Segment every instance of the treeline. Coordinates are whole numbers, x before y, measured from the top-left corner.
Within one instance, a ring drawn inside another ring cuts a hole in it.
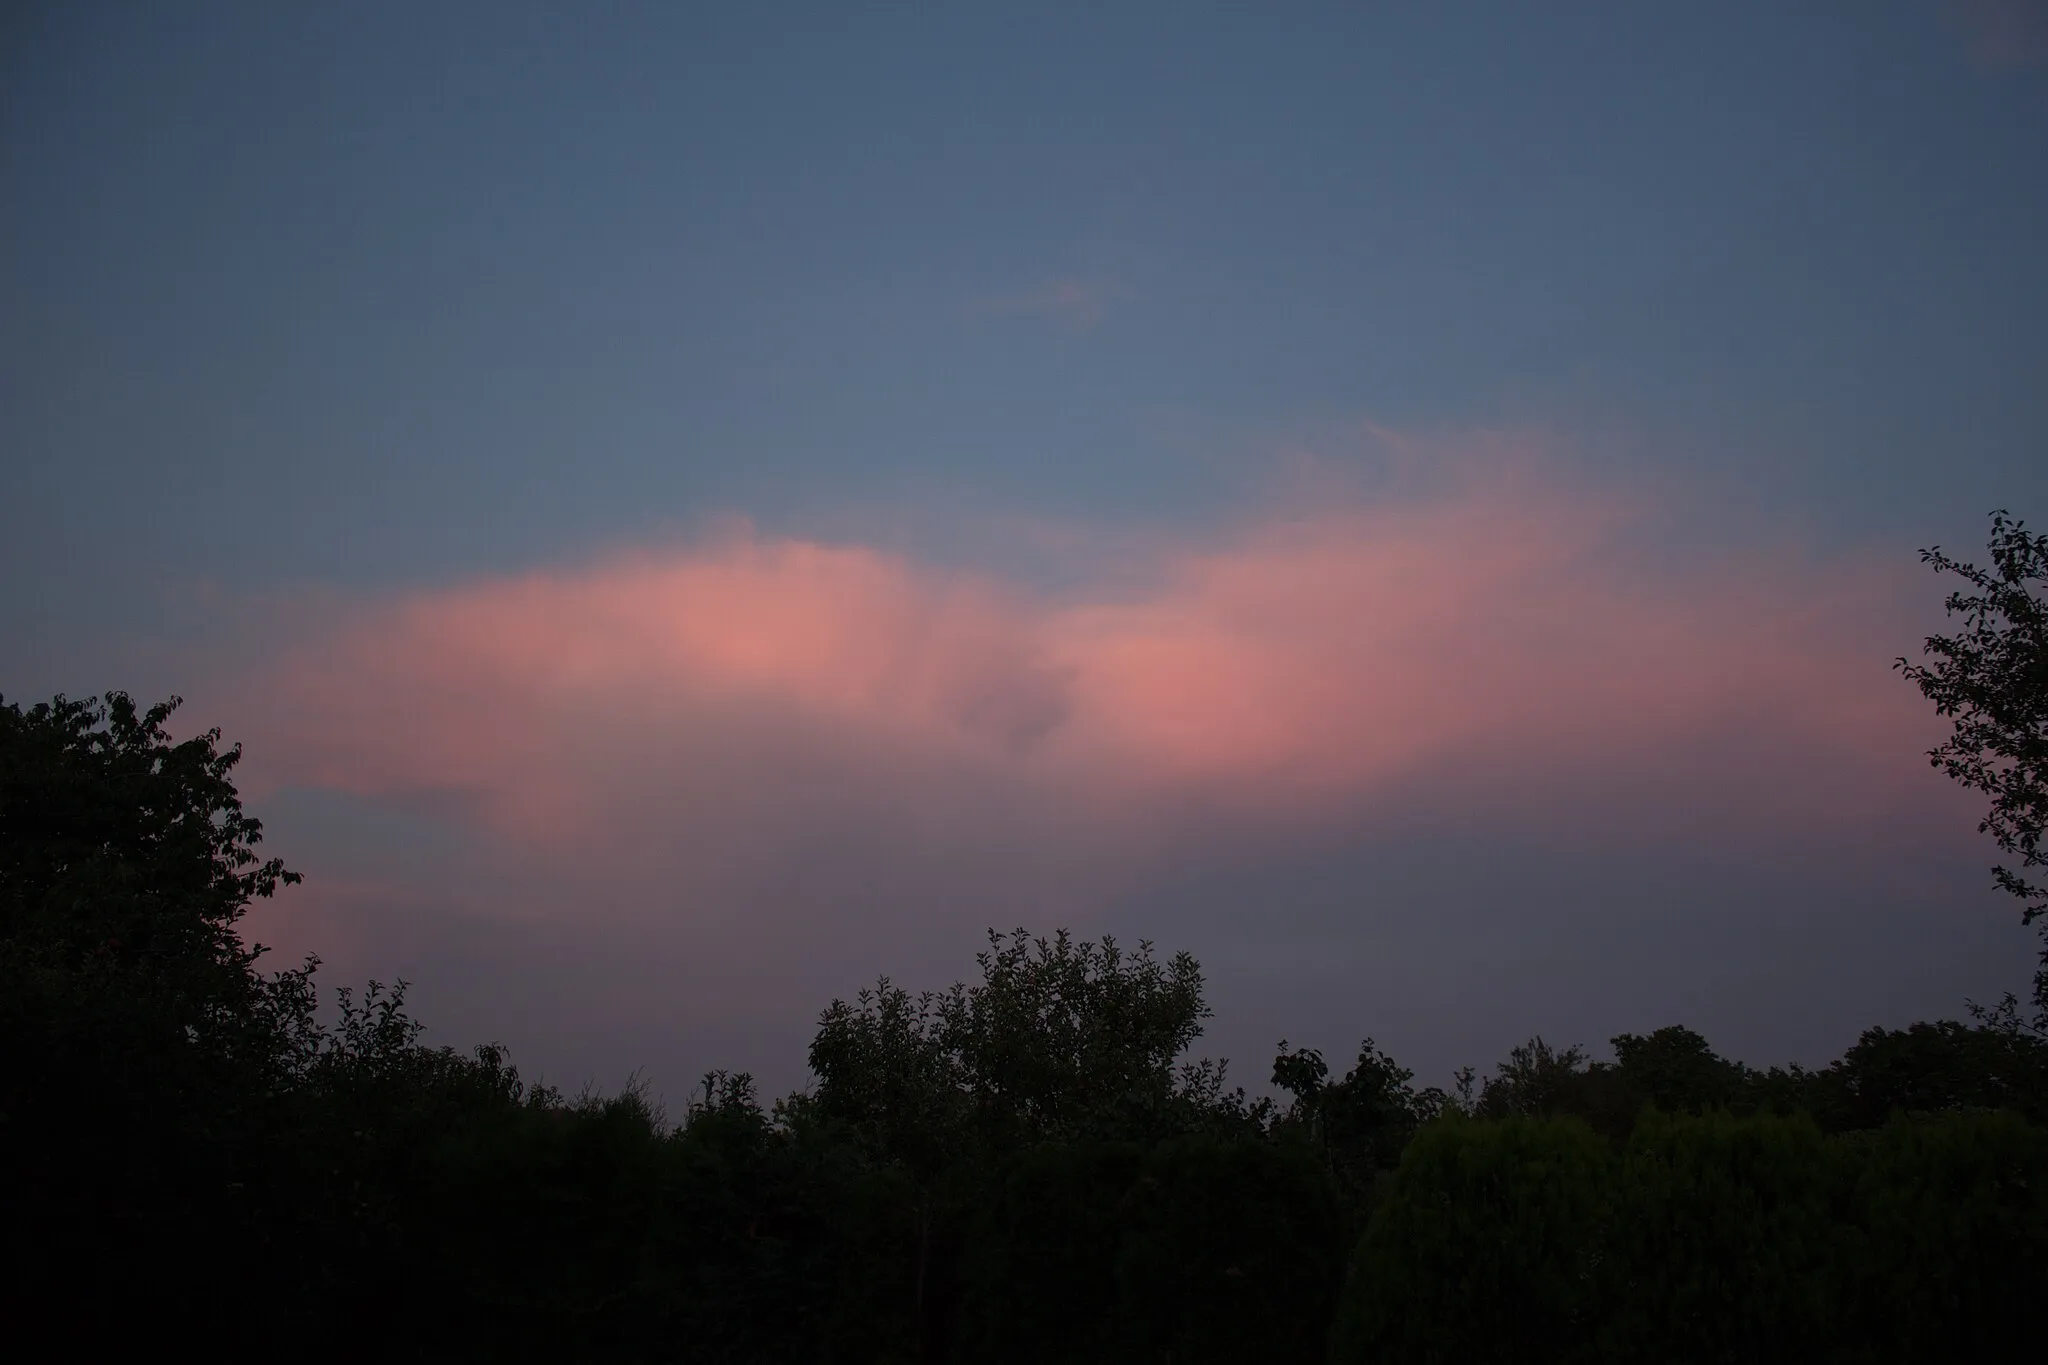
[[[396,991],[344,992],[323,1018],[312,964],[267,974],[235,928],[249,904],[297,879],[256,852],[262,827],[243,813],[217,732],[174,744],[163,729],[173,702],[143,712],[119,696],[0,708],[0,1151],[6,1158],[10,1321],[19,1336],[57,1330],[73,1357],[142,1342],[223,1356],[357,1353],[425,1360],[824,1361],[1928,1360],[2025,1340],[2048,1273],[2048,1046],[2011,1005],[1973,1020],[1871,1030],[1829,1067],[1749,1069],[1682,1027],[1614,1038],[1612,1062],[1532,1040],[1487,1075],[1428,1089],[1369,1041],[1339,1075],[1317,1051],[1280,1046],[1270,1098],[1249,1098],[1211,1064],[1181,1062],[1209,1014],[1196,962],[1066,936],[991,935],[976,982],[916,997],[885,981],[820,1015],[807,1091],[764,1105],[747,1076],[713,1073],[672,1123],[639,1092],[573,1098],[524,1082],[501,1050],[428,1048]]]

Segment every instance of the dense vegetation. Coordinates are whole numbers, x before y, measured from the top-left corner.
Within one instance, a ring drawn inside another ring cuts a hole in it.
[[[810,1051],[811,1089],[764,1106],[747,1076],[713,1072],[673,1124],[636,1092],[573,1099],[524,1082],[500,1049],[427,1047],[398,994],[373,986],[319,1013],[314,962],[269,974],[236,929],[249,904],[295,881],[242,810],[218,731],[173,743],[167,703],[145,710],[113,693],[103,700],[0,705],[0,1145],[6,1160],[10,1325],[89,1358],[137,1339],[224,1356],[360,1352],[419,1359],[810,1361],[1928,1360],[2024,1341],[2048,1274],[2048,967],[2028,1008],[2012,998],[1960,1021],[1871,1030],[1826,1068],[1748,1068],[1681,1026],[1613,1038],[1611,1062],[1532,1039],[1486,1076],[1427,1089],[1368,1040],[1340,1076],[1317,1051],[1280,1047],[1270,1100],[1226,1088],[1218,1067],[1182,1061],[1208,1013],[1197,963],[1111,942],[990,934],[977,982],[917,997],[887,982],[824,1010]],[[1930,668],[1905,670],[1958,726],[1934,760],[1994,798],[1986,828],[2023,868],[1996,874],[2037,916],[2048,677],[2039,594],[2048,543],[1999,520],[1990,572],[1937,560],[1975,585],[1964,636],[1929,640]]]

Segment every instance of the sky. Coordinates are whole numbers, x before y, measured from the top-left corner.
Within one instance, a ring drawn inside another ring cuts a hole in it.
[[[1149,940],[1203,961],[1215,1015],[1198,1047],[1256,1092],[1281,1037],[1344,1058],[1368,1034],[1432,1084],[1538,1033],[1561,1046],[1682,1021],[1748,1062],[1826,1062],[1868,1027],[1950,1016],[2029,979],[2033,938],[1990,884],[1977,807],[1924,761],[1941,723],[1891,668],[1943,620],[1922,547],[1980,552],[1992,508],[2048,519],[2048,5],[2034,0],[1859,0],[1855,3],[849,6],[484,3],[12,5],[0,46],[0,696],[182,695],[177,734],[216,724],[245,747],[241,787],[273,850],[308,878],[249,921],[280,963],[317,951],[332,983],[403,977],[434,1042],[505,1041],[528,1071],[570,1089],[642,1078],[675,1105],[705,1068],[752,1069],[771,1094],[800,1086],[817,1011],[884,974],[915,989],[967,978],[989,927]]]

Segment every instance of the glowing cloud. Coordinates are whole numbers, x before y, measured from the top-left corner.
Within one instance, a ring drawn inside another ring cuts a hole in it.
[[[254,929],[268,943],[327,954],[342,975],[404,973],[439,984],[434,1017],[582,1067],[565,1039],[661,1038],[671,1081],[732,1060],[735,1020],[758,1021],[738,1064],[781,1067],[800,1054],[807,1011],[879,973],[949,981],[986,924],[1163,933],[1256,996],[1260,961],[1312,961],[1223,1050],[1244,1058],[1299,1025],[1300,981],[1323,981],[1325,1023],[1352,1029],[1361,981],[1400,995],[1399,975],[1428,962],[1444,990],[1464,955],[1439,885],[1466,885],[1457,917],[1509,895],[1534,917],[1527,926],[1491,919],[1495,971],[1531,951],[1589,991],[1622,930],[1722,894],[1784,920],[1749,949],[1775,962],[1822,885],[1835,915],[1944,902],[1975,867],[1967,813],[1919,755],[1939,725],[1888,668],[1924,632],[1899,604],[1929,602],[1912,560],[1688,549],[1649,500],[1590,494],[1505,440],[1363,491],[1323,474],[1230,528],[1176,540],[1060,531],[1062,589],[734,524],[682,546],[352,603],[299,603],[293,643],[254,642],[263,662],[201,702],[249,745],[248,790],[308,884]],[[1642,945],[1664,942],[1648,928],[1634,950],[1648,981],[1691,979]]]
[[[269,710],[257,761],[272,780],[375,796],[440,796],[522,836],[609,829],[645,806],[770,810],[782,802],[955,804],[957,792],[1006,792],[1101,822],[1191,802],[1257,819],[1313,817],[1443,797],[1513,807],[1573,782],[1634,780],[1683,764],[1704,782],[1739,759],[1774,762],[1773,800],[1807,800],[1819,787],[1863,810],[1888,790],[1868,770],[1911,771],[1920,718],[1885,667],[1907,633],[1888,630],[1887,581],[1854,564],[1674,562],[1627,509],[1502,466],[1428,498],[1323,500],[1306,512],[1253,520],[1209,543],[1168,547],[1112,586],[1055,595],[862,547],[771,537],[737,525],[684,550],[621,556],[586,567],[436,589],[366,606],[284,654],[264,681]]]

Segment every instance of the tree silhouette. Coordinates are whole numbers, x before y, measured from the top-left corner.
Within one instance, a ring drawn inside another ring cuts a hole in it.
[[[1964,622],[1959,634],[1928,636],[1922,650],[1934,662],[1918,666],[1901,657],[1894,666],[1954,723],[1951,737],[1927,753],[1931,763],[1961,785],[1993,798],[1979,830],[1991,834],[2001,852],[2019,857],[2019,870],[2002,864],[1994,869],[1996,884],[2022,901],[2024,923],[2031,924],[2048,912],[2048,888],[2029,880],[2029,870],[2048,862],[2041,841],[2048,824],[2048,597],[2048,536],[2029,534],[2022,523],[1999,511],[1992,514],[1989,569],[1951,558],[1936,547],[1922,551],[1922,560],[1938,572],[1958,575],[1969,587],[1949,594],[1944,609]],[[2034,1028],[2048,1031],[2048,943],[2033,983]]]
[[[0,706],[0,1057],[0,1137],[9,1169],[37,1173],[18,1187],[3,1234],[28,1282],[60,1295],[113,1295],[133,1312],[194,1325],[222,1314],[209,1277],[247,1263],[275,1229],[261,1190],[281,1095],[312,1048],[311,967],[266,978],[235,928],[253,900],[299,879],[277,860],[258,857],[261,823],[245,814],[231,778],[241,750],[218,748],[218,730],[174,743],[163,728],[177,699],[142,710],[118,691],[103,699]],[[119,1319],[104,1313],[80,1317],[85,1340]]]
[[[249,905],[298,879],[258,846],[217,731],[175,743],[164,730],[176,700],[143,710],[116,692],[101,700],[0,707],[0,1159],[19,1174],[0,1236],[11,1266],[9,1320],[23,1336],[58,1315],[77,1353],[114,1356],[133,1343],[251,1356],[316,1325],[323,1339],[419,1359],[1175,1361],[1308,1360],[1336,1358],[1729,1359],[1795,1347],[1816,1358],[1917,1359],[2014,1338],[2048,1283],[2048,1045],[2008,1005],[1989,1020],[1871,1030],[1827,1068],[1748,1069],[1680,1026],[1614,1037],[1612,1063],[1531,1038],[1484,1083],[1464,1067],[1453,1094],[1426,1087],[1369,1039],[1340,1078],[1317,1050],[1282,1047],[1271,1074],[1288,1107],[1225,1090],[1222,1063],[1182,1061],[1209,1014],[1197,961],[1056,934],[989,933],[977,981],[915,996],[888,981],[824,1010],[809,1054],[816,1086],[763,1108],[749,1075],[711,1071],[675,1125],[640,1087],[570,1099],[521,1077],[502,1048],[428,1046],[398,987],[343,991],[316,1017],[315,963],[267,976],[238,928]],[[1995,799],[1986,826],[2020,862],[1999,877],[2039,914],[2039,735],[2040,541],[1998,520],[1995,574],[1955,565],[1980,591],[1951,601],[1973,624],[1910,674],[1959,725],[1936,759]]]

